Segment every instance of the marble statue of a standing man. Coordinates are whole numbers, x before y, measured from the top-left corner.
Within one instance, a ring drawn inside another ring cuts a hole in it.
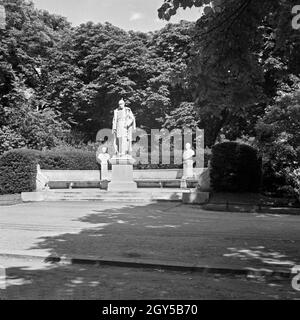
[[[123,157],[127,155],[131,155],[132,149],[132,135],[134,130],[136,130],[136,123],[135,118],[130,108],[126,107],[123,99],[119,101],[119,108],[114,110],[113,125],[114,145],[115,151],[118,156]]]

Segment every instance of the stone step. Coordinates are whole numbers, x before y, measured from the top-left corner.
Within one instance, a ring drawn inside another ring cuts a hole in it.
[[[38,192],[22,193],[22,199],[24,202],[47,201],[121,201],[125,202],[132,201],[158,201],[162,200],[171,201],[182,201],[182,194],[191,191],[182,189],[164,190],[158,188],[156,189],[138,189],[138,191],[132,192],[109,192],[101,190],[90,189],[90,190],[85,189],[79,190],[51,190],[42,192]]]
[[[60,189],[83,189],[81,188],[88,189],[99,189],[101,186],[103,189],[107,189],[107,182],[103,181],[102,182],[98,181],[77,181],[72,180],[68,181],[49,181],[48,184],[49,188],[53,190]],[[181,184],[181,179],[138,179],[134,180],[137,184],[138,188],[180,188]],[[186,184],[188,188],[194,188],[197,186],[198,180],[186,180]]]
[[[100,199],[98,200],[105,199],[111,200],[118,199],[126,200],[129,199],[142,199],[140,200],[147,199],[154,199],[152,198],[161,199],[178,198],[182,199],[182,194],[174,193],[176,194],[168,195],[151,195],[137,196],[128,194],[127,196],[122,196],[118,195],[114,196],[100,196],[94,195],[96,196],[90,195],[72,195],[74,196],[66,195],[44,195],[45,200],[48,199]]]

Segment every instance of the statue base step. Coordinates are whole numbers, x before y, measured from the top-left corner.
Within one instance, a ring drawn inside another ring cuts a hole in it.
[[[127,156],[125,157],[113,157],[110,161],[112,165],[112,177],[111,181],[108,185],[108,192],[130,191],[134,191],[137,190],[137,184],[134,182],[133,177],[133,164],[135,161],[131,156]]]
[[[135,182],[117,181],[113,182],[113,181],[108,184],[107,192],[123,192],[127,191],[129,192],[136,191],[137,189],[137,185]]]
[[[124,156],[116,156],[112,157],[109,161],[112,165],[132,165],[136,162],[135,161],[130,155],[126,155]]]

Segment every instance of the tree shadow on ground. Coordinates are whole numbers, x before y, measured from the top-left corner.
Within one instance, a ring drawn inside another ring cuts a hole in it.
[[[0,300],[5,299],[72,300],[110,300],[161,299],[219,299],[223,300],[238,299],[299,299],[299,293],[291,289],[289,281],[277,280],[267,281],[263,278],[247,278],[240,276],[223,276],[219,274],[209,275],[203,275],[195,273],[171,272],[165,272],[161,270],[134,269],[126,268],[106,267],[81,265],[77,266],[69,266],[57,264],[36,268],[23,266],[7,268],[6,290],[0,290]]]
[[[56,237],[46,237],[42,238],[38,245],[30,249],[46,249],[53,255],[69,257],[87,254],[100,257],[105,256],[115,256],[153,258],[152,249],[157,237],[165,238],[167,230],[181,229],[186,221],[181,220],[174,223],[172,214],[167,211],[177,205],[164,203],[163,211],[156,204],[136,205],[129,205],[101,210],[94,210],[89,214],[79,219],[80,222],[91,225],[91,227],[87,228],[76,234],[62,234]],[[177,232],[182,234],[182,231]]]
[[[36,267],[24,265],[6,268],[7,288],[4,292],[4,299],[109,299],[203,299],[207,298],[219,299],[258,298],[293,298],[296,293],[291,290],[289,282],[267,283],[262,281],[255,283],[250,283],[244,279],[228,278],[220,280],[221,275],[205,276],[193,273],[173,272],[166,272],[162,270],[149,270],[98,266],[51,264]],[[95,209],[77,220],[90,224],[91,228],[86,228],[77,233],[66,233],[55,236],[43,237],[32,249],[46,249],[51,255],[58,256],[71,257],[75,255],[90,255],[100,257],[108,257],[115,256],[119,257],[169,260],[185,262],[188,257],[199,258],[197,242],[198,233],[189,228],[198,222],[194,215],[187,217],[184,212],[176,211],[177,204],[165,203],[160,205],[152,204],[140,205],[136,204],[126,205],[118,205],[103,209]],[[188,231],[190,236],[186,241]],[[202,238],[205,242],[205,233]]]

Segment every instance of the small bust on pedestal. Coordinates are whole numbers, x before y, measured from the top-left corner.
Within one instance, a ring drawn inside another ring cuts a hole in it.
[[[186,180],[194,177],[193,165],[194,161],[193,158],[195,154],[196,153],[192,150],[190,142],[185,145],[186,148],[183,154],[183,175],[181,181],[181,188],[185,189],[187,188],[187,184]]]
[[[108,148],[106,147],[102,147],[101,151],[102,151],[97,157],[97,159],[101,166],[101,181],[108,180],[108,161],[110,160],[110,156],[108,153]]]
[[[191,148],[191,144],[187,142],[186,147],[186,148],[183,154],[183,179],[193,178],[194,177],[194,173],[193,166],[194,160],[193,158],[195,154],[194,150]]]

